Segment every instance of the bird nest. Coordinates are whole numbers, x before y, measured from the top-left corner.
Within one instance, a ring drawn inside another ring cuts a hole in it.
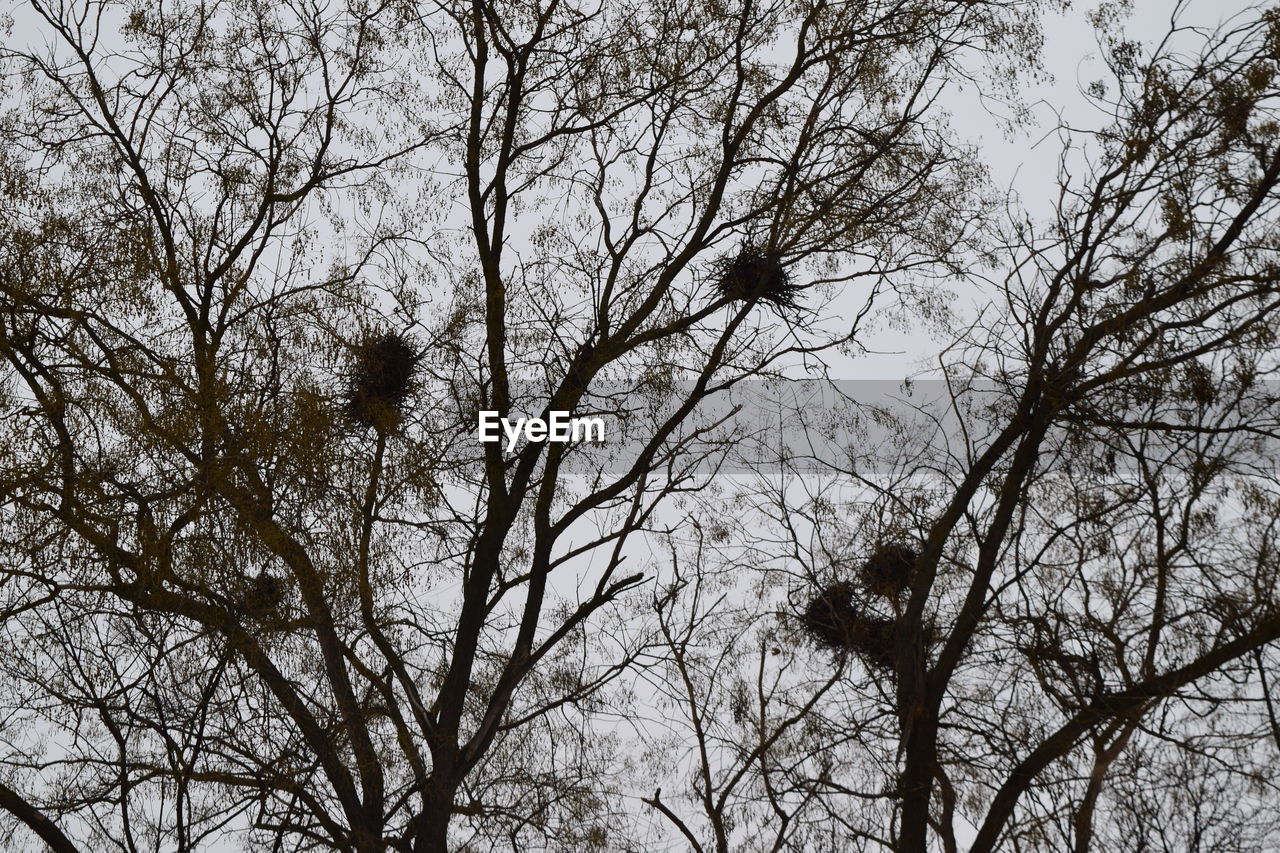
[[[347,412],[354,421],[382,432],[389,432],[399,426],[403,416],[403,407],[412,389],[412,380],[419,357],[404,338],[395,333],[365,339],[355,350],[353,371],[347,398]]]
[[[892,620],[869,613],[856,602],[854,585],[846,581],[838,581],[827,586],[813,597],[800,615],[800,623],[816,642],[833,650],[854,652],[870,664],[892,670],[894,663],[896,623]]]
[[[268,572],[263,572],[255,576],[245,578],[239,590],[238,603],[243,613],[251,619],[264,620],[278,617],[288,589],[287,579]]]
[[[907,545],[898,543],[886,543],[878,546],[861,569],[861,575],[864,583],[871,592],[887,598],[897,598],[910,584],[919,555],[915,549]]]
[[[797,296],[803,287],[794,283],[779,254],[747,246],[735,256],[727,257],[720,261],[716,273],[716,281],[721,294],[729,300],[754,302],[759,301],[768,302],[781,308],[798,308]]]

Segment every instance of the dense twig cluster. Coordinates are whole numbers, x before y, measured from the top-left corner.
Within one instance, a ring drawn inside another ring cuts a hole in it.
[[[738,301],[760,301],[769,302],[781,308],[798,308],[797,295],[803,288],[796,284],[777,253],[746,246],[736,255],[721,259],[716,270],[716,283],[723,296],[728,299]]]
[[[287,582],[284,578],[268,572],[262,573],[246,579],[239,596],[239,605],[244,614],[250,618],[260,620],[278,617],[286,594]]]
[[[870,664],[887,669],[893,669],[895,655],[897,619],[877,615],[860,600],[858,584],[848,581],[835,581],[823,588],[811,599],[801,616],[801,622],[806,630],[819,644],[834,649],[854,652]],[[913,548],[898,542],[879,545],[860,569],[862,587],[874,594],[892,600],[897,598],[909,585],[919,555]]]
[[[367,339],[356,348],[351,382],[347,399],[347,412],[354,421],[382,432],[394,430],[401,422],[403,405],[411,390],[413,376],[419,357],[403,337],[393,333]]]
[[[861,570],[863,580],[867,588],[872,592],[887,598],[896,598],[909,586],[918,557],[916,550],[908,545],[896,543],[887,543],[881,545],[874,551]]]
[[[836,650],[847,650],[858,654],[868,662],[886,669],[893,667],[895,639],[895,624],[894,620],[872,614],[857,601],[855,585],[846,581],[837,581],[826,586],[813,597],[800,616],[801,623],[811,636],[820,644]]]

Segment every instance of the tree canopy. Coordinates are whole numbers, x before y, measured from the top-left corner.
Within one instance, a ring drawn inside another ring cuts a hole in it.
[[[1032,0],[386,2],[27,0],[12,6],[0,63],[0,836],[14,850],[494,850],[899,851],[1268,850],[1280,843],[1277,551],[1275,336],[1280,305],[1280,12],[1260,6],[1208,31],[1179,24],[1154,46],[1125,38],[1123,3],[1093,14],[1110,79],[1087,90],[1104,121],[1059,129],[1058,193],[1044,215],[1000,196],[980,151],[957,134],[944,107],[962,84],[1016,106],[1025,78],[1038,72],[1047,2]],[[885,313],[927,332],[929,402],[872,405],[835,379],[867,349]],[[482,411],[505,417],[596,416],[606,424],[606,443],[479,442]],[[834,392],[834,403],[784,406],[789,440],[747,424],[735,393],[805,381]],[[818,454],[836,424],[861,440]]]

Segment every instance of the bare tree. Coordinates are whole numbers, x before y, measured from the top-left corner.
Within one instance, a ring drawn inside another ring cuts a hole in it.
[[[726,566],[751,567],[776,615],[756,609],[736,623],[757,642],[694,682],[687,716],[700,749],[708,717],[732,695],[728,674],[760,666],[748,729],[800,733],[796,743],[754,741],[737,755],[745,777],[717,776],[670,819],[716,821],[730,789],[754,787],[756,815],[773,808],[772,830],[824,810],[825,828],[858,850],[1268,849],[1275,839],[1275,655],[1280,626],[1277,586],[1274,356],[1280,155],[1274,81],[1280,36],[1274,11],[1258,11],[1207,35],[1178,28],[1150,53],[1119,36],[1114,8],[1098,14],[1114,82],[1090,90],[1114,118],[1100,133],[1067,128],[1056,218],[1045,228],[1017,215],[993,285],[994,309],[966,327],[939,361],[954,428],[917,442],[905,427],[879,461],[867,449],[827,471],[770,478],[748,493],[757,508],[720,559]],[[811,849],[819,845],[766,835],[759,849]],[[784,471],[823,460],[791,458]],[[765,665],[770,644],[781,661]]]
[[[622,564],[641,537],[667,529],[656,508],[701,486],[725,446],[708,432],[699,404],[744,378],[781,372],[855,340],[863,311],[831,317],[828,304],[867,304],[886,286],[955,269],[973,243],[980,167],[932,114],[941,87],[964,74],[1007,74],[1035,51],[1034,7],[1020,2],[598,4],[530,3],[342,4],[35,2],[18,7],[24,34],[1,52],[6,110],[0,129],[0,351],[7,362],[3,474],[5,741],[0,807],[54,850],[196,848],[232,832],[261,849],[637,848],[644,832],[626,817],[625,762],[600,722],[627,705],[638,671],[689,664],[662,613],[632,606],[656,569]],[[587,448],[529,441],[517,450],[475,440],[478,410],[505,416],[598,412],[631,449],[612,461]]]

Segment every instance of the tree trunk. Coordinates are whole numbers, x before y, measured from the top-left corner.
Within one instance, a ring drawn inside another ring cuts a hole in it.
[[[909,728],[906,734],[905,757],[902,785],[902,806],[897,847],[898,853],[927,853],[929,808],[931,799],[937,725],[931,714],[927,719],[922,714],[909,721]]]
[[[428,801],[417,819],[418,826],[413,848],[416,853],[448,853],[448,825],[452,810],[451,799],[440,798]]]

